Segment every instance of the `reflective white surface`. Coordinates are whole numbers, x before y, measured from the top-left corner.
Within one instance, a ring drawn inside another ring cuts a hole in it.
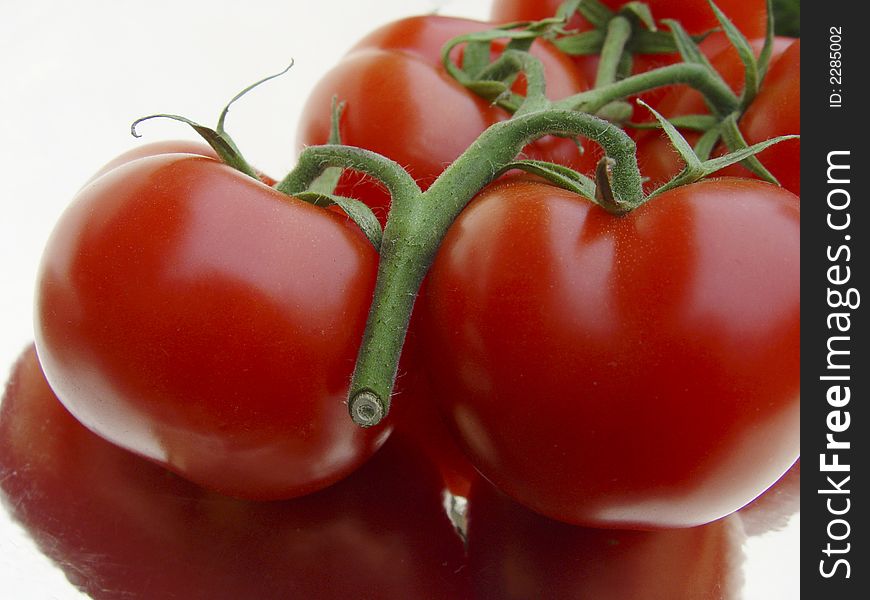
[[[227,0],[157,1],[142,3],[81,0],[71,3],[6,0],[0,7],[0,171],[0,274],[4,287],[0,299],[0,376],[5,380],[17,355],[32,340],[31,303],[35,277],[42,246],[57,218],[80,185],[103,163],[140,142],[130,136],[129,124],[139,116],[160,112],[179,113],[211,126],[227,100],[252,81],[283,68],[292,57],[296,63],[289,74],[262,87],[234,106],[226,124],[252,164],[273,176],[282,177],[293,165],[294,130],[301,106],[314,82],[364,33],[395,18],[438,10],[443,14],[484,18],[490,9],[488,0],[440,2],[434,0],[328,1],[232,2]],[[82,597],[66,580],[62,573],[38,552],[25,534],[0,506],[0,597],[22,600],[51,599],[63,600]],[[787,530],[750,539],[747,548],[745,599],[757,600],[798,598],[799,518],[793,518]],[[195,134],[180,123],[152,121],[141,126],[145,141],[183,138],[196,139]]]

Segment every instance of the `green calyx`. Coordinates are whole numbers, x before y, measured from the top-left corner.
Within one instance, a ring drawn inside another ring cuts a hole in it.
[[[331,168],[319,173],[319,177],[312,179],[306,188],[292,188],[283,181],[275,186],[277,190],[313,205],[325,207],[337,205],[357,224],[376,249],[380,248],[382,237],[382,231],[378,220],[367,206],[358,200],[335,195],[334,192],[343,168]],[[139,123],[156,118],[166,118],[184,123],[192,127],[215,151],[222,162],[258,181],[262,181],[260,174],[246,161],[238,147],[225,128],[225,121],[230,108],[235,102],[260,85],[287,73],[294,66],[292,62],[280,72],[266,77],[248,86],[232,98],[220,113],[217,125],[214,129],[204,126],[185,117],[172,114],[155,114],[137,119],[131,126],[131,132],[134,137],[141,137],[137,129]],[[332,107],[332,125],[329,140],[331,144],[340,144],[339,124],[343,105],[334,97]]]

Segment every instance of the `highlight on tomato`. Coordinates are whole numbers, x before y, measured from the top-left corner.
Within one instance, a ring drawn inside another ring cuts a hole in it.
[[[800,215],[798,198],[780,187],[748,179],[713,179],[673,189],[618,217],[578,195],[536,180],[518,178],[490,185],[473,200],[449,230],[437,254],[420,301],[421,357],[446,420],[477,469],[502,491],[533,510],[556,519],[585,526],[650,529],[696,526],[730,514],[758,496],[788,469],[799,455]]]
[[[265,499],[299,496],[330,485],[359,467],[383,442],[391,429],[362,430],[347,419],[346,392],[373,291],[378,253],[348,216],[299,201],[209,156],[190,154],[190,147],[167,147],[145,157],[132,156],[85,184],[61,218],[46,247],[38,279],[35,307],[36,348],[50,383],[66,407],[89,428],[105,438],[209,488],[237,496]]]
[[[461,18],[427,15],[403,19],[386,25],[370,33],[357,43],[334,68],[322,76],[306,101],[297,129],[298,150],[328,141],[331,124],[329,106],[333,96],[348,104],[341,117],[340,132],[344,143],[374,151],[397,162],[425,189],[490,125],[508,118],[508,113],[466,89],[446,73],[441,63],[441,47],[451,39],[461,35],[493,29],[493,24]],[[548,95],[556,100],[588,89],[589,85],[567,57],[541,39],[532,45],[530,53],[541,60],[546,75]],[[525,150],[529,157],[556,162],[589,172],[595,164],[571,140],[547,136]],[[384,223],[390,205],[390,195],[374,181],[351,172],[345,172],[336,192],[363,199]],[[525,89],[521,77],[516,89],[521,92]]]

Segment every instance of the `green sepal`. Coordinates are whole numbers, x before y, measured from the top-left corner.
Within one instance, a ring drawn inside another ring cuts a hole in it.
[[[606,29],[607,24],[616,14],[609,8],[597,0],[585,0],[580,2],[577,9],[587,21],[597,29]]]
[[[563,53],[574,56],[594,55],[599,54],[604,42],[605,35],[603,30],[595,29],[576,34],[559,38],[552,42]]]
[[[685,62],[703,65],[711,71],[715,71],[707,58],[701,51],[694,37],[687,32],[680,22],[672,19],[665,19],[660,21],[671,29],[671,35],[677,50]],[[721,79],[717,71],[716,74]]]
[[[712,115],[706,114],[697,114],[693,115],[684,115],[667,118],[671,124],[679,129],[706,132],[719,123],[718,119]],[[635,129],[660,129],[662,125],[657,121],[653,122],[633,123],[627,123],[626,125]]]
[[[221,135],[215,130],[178,115],[166,114],[155,114],[137,119],[131,126],[131,134],[135,137],[141,137],[137,130],[137,126],[144,121],[157,118],[166,118],[184,123],[190,126],[213,148],[222,162],[235,169],[255,179],[260,180],[259,175],[247,162],[242,156],[233,142],[225,135]]]
[[[634,32],[630,44],[631,51],[637,54],[666,54],[680,52],[675,40],[672,32],[662,31],[663,30],[651,31],[642,29]],[[717,29],[712,29],[697,35],[689,35],[689,38],[696,44],[700,43]]]
[[[620,9],[620,14],[633,17],[645,27],[648,31],[653,32],[658,31],[652,13],[648,4],[636,0],[624,4]]]
[[[343,171],[342,167],[329,167],[321,175],[312,182],[307,191],[322,194],[333,194],[338,184]],[[346,104],[338,101],[338,97],[334,95],[332,99],[331,110],[331,126],[327,144],[341,145],[340,124],[341,115]]]
[[[464,49],[462,59],[462,69],[469,77],[474,78],[489,64],[491,52],[491,41],[472,41],[467,43]]]
[[[751,103],[758,91],[760,85],[759,68],[753,51],[747,39],[718,7],[712,0],[707,0],[729,40],[737,52],[744,65],[744,88],[740,97],[740,103],[744,110]]]
[[[192,127],[214,150],[222,162],[235,169],[259,181],[260,177],[254,168],[245,160],[234,141],[225,130],[225,121],[230,108],[235,102],[252,90],[264,83],[287,73],[294,64],[292,60],[287,67],[278,73],[266,77],[246,87],[232,98],[225,106],[221,112],[215,129],[201,125],[185,117],[171,114],[155,114],[140,118],[133,122],[131,126],[131,134],[135,137],[142,137],[137,131],[137,126],[144,121],[156,118],[166,118],[184,123]]]
[[[733,151],[724,156],[707,160],[702,160],[681,134],[663,116],[641,101],[637,101],[651,111],[659,122],[683,160],[686,164],[683,170],[668,182],[657,189],[648,196],[645,201],[657,196],[668,190],[695,182],[733,164],[747,160],[774,144],[791,139],[800,138],[795,135],[781,136]],[[718,127],[707,133],[712,137],[714,133],[718,135]],[[728,117],[734,119],[734,114]]]
[[[380,250],[383,234],[380,223],[370,208],[362,202],[355,199],[337,195],[307,191],[293,195],[298,199],[313,205],[325,207],[337,204],[347,215],[352,220],[357,224],[372,244],[376,250]]]
[[[762,82],[766,76],[769,67],[773,49],[774,38],[776,34],[775,29],[774,11],[772,0],[767,0],[766,5],[767,10],[766,29],[764,43],[762,50],[757,60],[759,75],[759,81]]]
[[[518,169],[543,178],[553,185],[580,195],[595,201],[595,185],[592,179],[574,170],[559,164],[536,160],[520,160],[509,163],[499,171],[499,175],[511,170]]]
[[[584,3],[587,0],[567,0],[558,7],[555,17],[565,23],[567,23],[573,14],[579,10],[580,5]]]
[[[739,129],[736,115],[732,114],[722,121],[721,128],[722,138],[729,150],[733,152],[745,149],[749,146]],[[741,164],[751,172],[762,179],[771,183],[778,184],[779,182],[775,177],[760,161],[756,156],[752,155],[745,159]]]

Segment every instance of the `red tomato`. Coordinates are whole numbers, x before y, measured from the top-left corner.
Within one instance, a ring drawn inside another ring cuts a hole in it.
[[[771,68],[759,93],[741,118],[739,125],[745,139],[751,145],[781,135],[800,134],[800,40],[796,40]],[[777,179],[782,186],[800,196],[800,139],[783,142],[765,150],[756,156]],[[722,174],[755,177],[751,173],[737,164]]]
[[[657,22],[666,19],[677,19],[690,34],[699,34],[721,27],[707,0],[646,0]],[[747,38],[763,37],[766,30],[766,0],[720,0],[715,3]],[[562,0],[496,0],[492,7],[491,17],[494,22],[502,23],[515,21],[536,20],[554,16]],[[652,55],[635,55],[633,73],[640,73],[680,61],[679,53]],[[598,64],[598,56],[577,56],[574,60],[588,81],[595,81]],[[583,31],[593,28],[583,17],[575,16],[569,25],[572,29]],[[710,48],[722,48],[723,33],[714,33],[705,40]],[[618,10],[627,0],[602,0],[611,10]],[[643,94],[644,100],[654,104],[661,95],[661,91]]]
[[[331,101],[334,95],[347,103],[341,122],[342,141],[347,144],[370,149],[398,162],[425,188],[489,126],[508,117],[507,113],[469,91],[452,79],[441,66],[440,49],[451,38],[467,33],[489,30],[493,25],[470,20],[430,15],[405,19],[387,25],[362,39],[338,65],[322,78],[307,101],[299,125],[297,142],[300,150],[307,146],[325,143],[329,137]],[[558,99],[588,89],[588,84],[575,71],[570,61],[549,44],[536,42],[531,50],[544,64],[549,98]],[[548,136],[528,148],[529,157],[566,164],[590,172],[595,163],[582,157],[573,141]],[[363,182],[360,176],[345,175],[338,193],[359,198],[371,206],[377,216],[384,222],[389,206],[389,195],[370,181]]]
[[[650,532],[582,528],[550,520],[525,509],[481,480],[473,486],[468,505],[468,559],[476,600],[525,600],[530,598],[632,600],[735,600],[741,596],[743,552],[741,546],[745,537],[737,517],[729,517],[701,527]]]
[[[502,490],[533,510],[557,519],[582,525],[633,528],[685,527],[709,522],[741,508],[775,481],[797,459],[799,444],[800,219],[798,198],[779,187],[746,179],[710,180],[673,190],[618,218],[578,196],[534,180],[516,179],[486,188],[458,217],[440,247],[420,301],[420,349],[442,410],[478,470]]]
[[[777,38],[774,45],[771,66],[758,94],[739,122],[739,126],[748,144],[752,145],[780,135],[800,134],[800,41],[787,38]],[[647,131],[638,137],[638,159],[642,172],[650,181],[647,187],[653,189],[676,175],[684,166],[665,135],[658,131]],[[778,144],[757,155],[759,159],[778,180],[782,186],[796,194],[800,195],[800,140],[789,140]],[[708,112],[700,93],[688,88],[681,86],[672,89],[662,99],[656,109],[667,117],[691,114],[704,114]],[[735,91],[742,90],[744,68],[736,52],[730,48],[713,57],[712,64]],[[736,165],[723,170],[720,174],[756,178],[742,166]],[[692,144],[699,138],[697,134],[689,132],[684,135]],[[762,40],[752,44],[760,52]],[[720,148],[716,153],[723,154],[725,148]]]
[[[66,574],[72,583],[96,600],[173,598],[200,599],[293,598],[463,599],[468,597],[468,571],[464,567],[464,548],[442,508],[441,484],[437,472],[406,442],[394,437],[369,463],[345,480],[321,492],[295,500],[265,503],[237,500],[206,491],[95,436],[76,421],[57,400],[47,384],[31,348],[15,366],[0,411],[0,498],[37,544]]]
[[[402,380],[403,392],[395,400],[392,416],[397,433],[404,433],[420,447],[432,463],[436,465],[441,473],[445,487],[452,495],[467,497],[473,481],[479,476],[450,433],[438,409],[431,390],[419,373],[415,371],[404,374]]]
[[[346,393],[373,291],[378,254],[347,217],[297,201],[212,159],[188,154],[163,154],[125,163],[85,186],[62,217],[47,246],[38,280],[35,326],[38,351],[50,383],[69,410],[88,427],[113,442],[161,464],[198,483],[229,494],[257,498],[292,497],[326,487],[360,466],[384,440],[390,428],[368,431],[356,427],[347,416]]]

